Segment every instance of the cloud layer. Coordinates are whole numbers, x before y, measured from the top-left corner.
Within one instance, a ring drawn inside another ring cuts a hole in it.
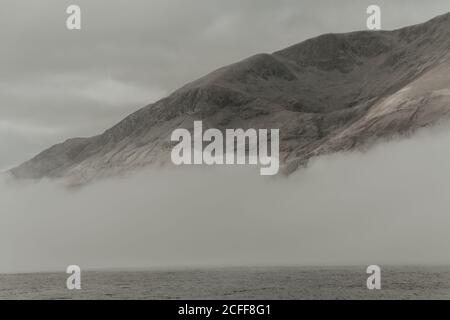
[[[146,170],[125,178],[105,180],[78,190],[68,190],[54,182],[23,184],[5,182],[0,185],[0,201],[2,205],[0,231],[0,272],[64,270],[67,265],[77,264],[85,268],[134,268],[176,266],[245,265],[446,264],[450,263],[450,199],[450,131],[446,126],[418,133],[414,138],[380,144],[367,153],[338,154],[317,159],[307,168],[289,177],[264,178],[255,170],[232,168],[207,168],[168,170]]]

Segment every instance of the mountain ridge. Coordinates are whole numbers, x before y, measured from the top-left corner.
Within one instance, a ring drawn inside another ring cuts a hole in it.
[[[333,152],[364,148],[380,138],[412,132],[417,129],[447,119],[450,108],[450,63],[450,12],[424,23],[391,31],[361,31],[339,34],[327,34],[316,37],[270,54],[262,53],[221,68],[185,85],[168,96],[135,112],[101,134],[90,138],[74,138],[51,147],[9,172],[17,178],[66,178],[76,184],[114,175],[151,164],[166,164],[170,162],[170,134],[175,128],[182,127],[192,130],[193,120],[203,120],[205,128],[280,128],[280,159],[286,172],[293,172],[298,166],[306,164],[311,157]]]

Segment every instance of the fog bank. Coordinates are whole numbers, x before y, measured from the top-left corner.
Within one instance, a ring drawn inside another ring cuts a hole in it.
[[[149,169],[125,178],[105,180],[77,190],[70,190],[50,181],[22,184],[0,183],[0,272],[63,270],[70,264],[76,264],[85,269],[98,268],[136,268],[178,266],[251,265],[324,265],[383,264],[450,264],[450,129],[440,127],[416,133],[413,138],[382,143],[365,153],[348,153],[322,157],[313,161],[307,169],[301,170],[289,177],[261,177],[256,169],[223,168]]]

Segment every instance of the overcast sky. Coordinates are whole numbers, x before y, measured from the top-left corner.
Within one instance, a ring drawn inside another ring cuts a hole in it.
[[[382,29],[391,29],[423,22],[437,15],[450,11],[450,2],[446,0],[421,1],[417,0],[402,1],[306,0],[120,0],[38,0],[2,0],[0,14],[0,38],[2,42],[0,55],[0,170],[18,164],[48,146],[74,136],[87,136],[100,133],[133,111],[164,96],[183,84],[217,68],[259,52],[271,52],[323,33],[363,30],[366,23],[366,9],[369,4],[379,4],[382,9]],[[65,28],[66,8],[71,4],[78,4],[82,10],[82,31],[70,31]]]

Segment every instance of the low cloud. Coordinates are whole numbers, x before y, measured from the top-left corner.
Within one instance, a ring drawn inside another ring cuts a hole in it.
[[[450,263],[450,198],[450,130],[445,127],[421,131],[412,138],[382,143],[365,153],[344,153],[315,159],[309,167],[287,177],[261,177],[256,170],[229,167],[169,170],[165,169],[148,169],[123,178],[104,180],[77,190],[66,189],[56,182],[20,183],[5,181],[0,184],[1,219],[0,230],[0,272],[64,270],[67,265],[77,264],[84,268],[134,268],[178,266],[244,265],[446,264]]]

